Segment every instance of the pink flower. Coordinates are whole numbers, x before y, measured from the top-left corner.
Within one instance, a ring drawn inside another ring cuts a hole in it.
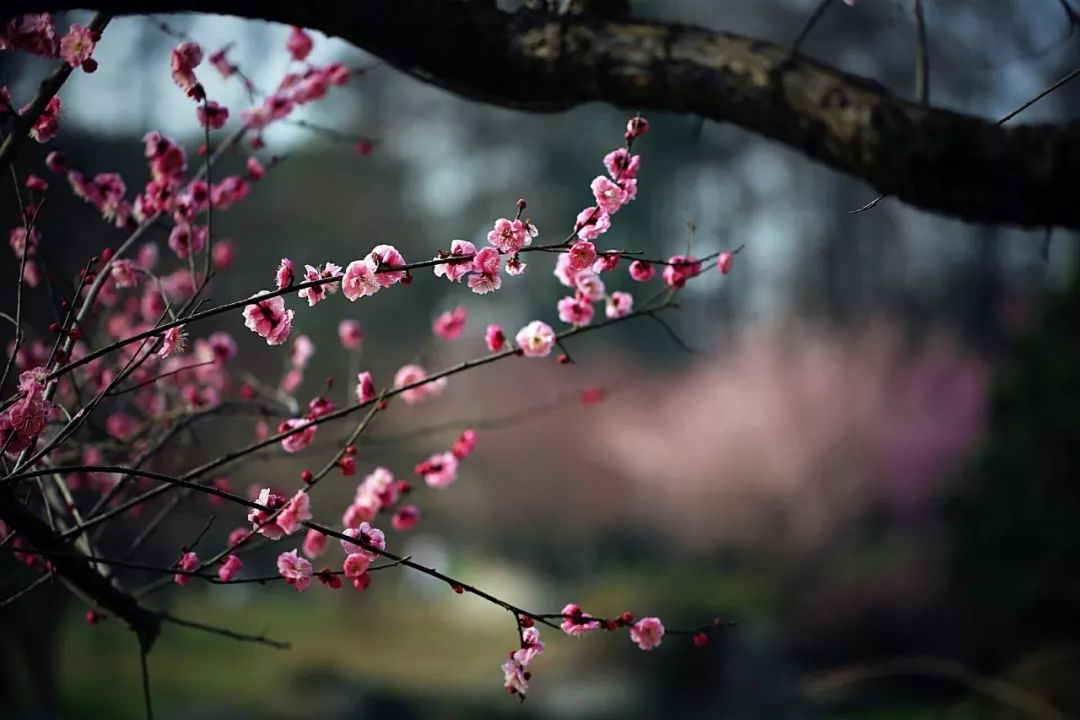
[[[196,111],[197,115],[197,119],[200,127],[210,127],[210,129],[219,129],[224,126],[229,116],[229,112],[227,108],[214,101],[207,101],[197,107]]]
[[[180,571],[174,575],[174,582],[181,586],[186,586],[192,578],[192,575],[188,574],[197,571],[199,566],[199,560],[197,554],[189,551],[184,553],[175,565],[176,569]]]
[[[577,236],[582,240],[594,240],[600,235],[604,233],[610,228],[611,222],[610,216],[607,212],[599,211],[595,206],[585,207],[577,216],[575,227],[577,231]]]
[[[572,636],[577,636],[600,628],[600,623],[581,611],[581,609],[577,604],[571,603],[562,608],[561,614],[565,617],[560,626],[565,633]]]
[[[640,167],[640,156],[630,154],[625,148],[621,148],[606,155],[603,160],[605,166],[612,178],[617,181],[636,178]]]
[[[599,254],[591,269],[595,273],[608,272],[615,269],[619,263],[620,255],[618,251],[611,251],[605,253]]]
[[[651,650],[660,645],[665,633],[665,629],[659,618],[653,617],[647,617],[641,619],[631,627],[630,632],[631,639],[643,650]]]
[[[314,438],[317,428],[308,418],[293,418],[284,421],[279,425],[278,432],[282,433],[304,428],[280,440],[282,448],[286,453],[296,453],[307,447]]]
[[[629,120],[627,124],[626,135],[629,138],[634,138],[644,136],[649,130],[649,123],[644,117],[636,116]]]
[[[485,333],[485,344],[490,352],[498,352],[505,346],[505,335],[502,329],[497,325],[493,324],[489,324]]]
[[[312,573],[312,565],[307,559],[300,557],[295,549],[280,554],[277,559],[277,567],[279,572],[288,584],[292,585],[299,591],[303,591],[310,585]]]
[[[422,382],[428,375],[426,370],[419,365],[409,364],[400,368],[394,376],[394,388],[402,388],[417,385],[404,390],[400,394],[403,401],[410,406],[423,401],[429,397],[441,394],[448,382],[445,377],[427,382]]]
[[[504,686],[509,690],[511,694],[515,694],[525,697],[528,691],[528,683],[523,666],[512,660],[508,660],[501,665],[504,676]]]
[[[517,219],[511,221],[505,218],[501,218],[495,222],[493,230],[489,231],[487,235],[488,242],[498,248],[502,253],[511,254],[530,244],[532,236],[526,224]]]
[[[71,67],[76,68],[80,66],[89,59],[94,49],[95,41],[90,30],[76,23],[72,24],[67,34],[60,42],[60,57],[68,63]]]
[[[189,96],[197,100],[203,96],[193,69],[202,62],[202,49],[197,43],[186,41],[176,46],[171,53],[171,73],[175,84]]]
[[[434,266],[434,274],[438,277],[445,277],[451,281],[458,281],[473,269],[472,259],[476,252],[475,246],[470,242],[457,239],[452,241],[449,254],[445,254],[445,251],[439,251],[439,255],[433,259],[440,260],[446,258],[462,257],[466,259],[441,263]]]
[[[370,259],[352,261],[346,268],[342,282],[343,295],[350,301],[354,301],[359,298],[372,295],[379,291],[382,287],[375,274],[376,266]]]
[[[179,258],[183,259],[200,252],[205,244],[208,232],[206,226],[191,226],[186,223],[178,223],[172,229],[168,238],[168,245]]]
[[[633,303],[633,297],[629,293],[621,291],[615,291],[607,299],[605,311],[607,317],[612,319],[627,316],[632,311]]]
[[[306,535],[302,547],[303,553],[310,559],[314,559],[322,555],[326,550],[328,543],[328,537],[324,534],[311,528]]]
[[[734,254],[730,252],[722,252],[717,260],[717,267],[721,273],[725,275],[729,273],[734,259]]]
[[[114,285],[118,289],[124,289],[136,287],[138,281],[137,270],[135,264],[131,260],[123,259],[113,261],[111,268],[111,275]]]
[[[283,257],[276,272],[275,279],[276,289],[283,289],[293,283],[293,264],[291,260]]]
[[[411,530],[419,522],[420,516],[420,512],[416,505],[405,505],[398,509],[393,516],[391,522],[392,527],[397,531],[404,532]]]
[[[495,248],[486,247],[477,252],[473,260],[472,269],[473,274],[469,276],[468,283],[470,288],[477,294],[484,294],[497,290],[501,287],[500,264],[501,256]]]
[[[286,45],[287,49],[294,60],[299,61],[305,60],[313,49],[313,40],[301,28],[294,26],[291,30]]]
[[[52,173],[60,173],[66,171],[68,166],[66,157],[61,153],[54,150],[47,154],[45,162],[47,167]]]
[[[457,339],[464,331],[467,318],[467,310],[461,306],[451,311],[444,312],[437,317],[433,325],[433,331],[435,335],[447,341],[452,341]]]
[[[345,575],[350,578],[356,578],[366,573],[370,565],[371,560],[367,555],[360,553],[350,553],[345,559],[343,563],[343,570]]]
[[[521,275],[527,267],[527,264],[521,261],[520,254],[515,253],[506,260],[505,269],[508,275],[513,276]]]
[[[222,583],[229,583],[233,577],[242,569],[243,565],[242,561],[236,554],[229,554],[218,570],[218,576]]]
[[[626,191],[616,183],[604,176],[598,176],[592,181],[591,186],[596,202],[602,211],[611,215],[618,211],[628,200]]]
[[[226,79],[232,76],[236,72],[237,68],[228,60],[226,55],[228,48],[222,48],[211,55],[208,60],[218,71],[221,76]]]
[[[316,348],[314,344],[307,335],[299,335],[294,340],[290,358],[291,365],[296,369],[301,370],[305,369],[315,353]]]
[[[247,178],[253,182],[259,182],[265,175],[266,171],[264,167],[260,162],[256,156],[249,156],[246,161],[245,167],[247,172]]]
[[[276,520],[269,520],[275,510],[284,506],[288,501],[282,496],[273,492],[268,488],[262,488],[255,501],[258,504],[268,509],[253,509],[249,511],[247,518],[253,525],[253,530],[272,540],[278,539],[284,535],[284,531],[278,524]]]
[[[0,25],[0,50],[11,48],[47,57],[56,57],[58,53],[58,46],[55,35],[55,28],[52,17],[49,13],[26,13],[7,21],[5,25]]]
[[[536,656],[543,652],[545,645],[540,639],[539,631],[535,626],[525,629],[522,635],[522,647],[513,653],[512,658],[522,666],[528,666]]]
[[[328,282],[321,285],[302,288],[297,294],[300,298],[307,299],[309,306],[313,306],[327,297],[336,293],[339,286],[339,282]],[[305,271],[302,282],[309,282],[341,275],[341,267],[328,261],[320,272],[318,268],[305,264]]]
[[[364,334],[359,323],[355,320],[351,319],[344,319],[339,323],[338,330],[338,336],[343,348],[349,350],[353,350],[358,348],[364,340]]]
[[[639,282],[645,282],[652,279],[656,274],[656,270],[654,266],[647,261],[641,260],[633,260],[629,267],[629,274],[632,279]]]
[[[391,245],[382,244],[374,247],[368,257],[376,271],[376,282],[382,287],[389,287],[401,281],[405,276],[407,271],[387,271],[383,268],[405,266],[406,262],[403,256]]]
[[[572,246],[568,252],[569,260],[569,268],[573,271],[579,271],[591,268],[597,257],[595,245],[591,242],[587,241],[579,241]]]
[[[32,138],[39,143],[45,143],[52,139],[59,132],[59,116],[61,105],[60,96],[53,96],[46,105],[45,109],[31,127],[29,133]],[[27,106],[21,109],[23,113],[29,108]]]
[[[444,452],[433,455],[416,466],[415,470],[416,474],[422,476],[429,487],[438,488],[444,488],[455,482],[458,465],[458,459],[452,452]]]
[[[343,535],[359,540],[361,544],[341,540],[341,545],[346,554],[360,553],[370,560],[376,559],[381,551],[386,548],[385,535],[381,530],[373,527],[368,522],[362,522],[358,528],[348,528],[343,531]]]
[[[160,358],[166,358],[172,355],[178,355],[183,353],[186,345],[186,335],[182,325],[167,329],[162,336],[163,339],[161,347],[157,353]]]
[[[549,355],[556,339],[555,334],[551,327],[542,321],[536,320],[523,327],[516,336],[515,340],[526,357],[545,357]]]
[[[470,455],[475,449],[477,442],[477,433],[471,429],[465,429],[452,446],[451,453],[460,460]]]
[[[362,523],[373,521],[380,508],[377,500],[371,497],[367,497],[360,500],[355,501],[348,506],[342,517],[342,524],[347,528],[358,528]]]
[[[669,287],[680,289],[685,286],[687,281],[701,272],[702,266],[700,261],[693,256],[675,255],[669,258],[669,264],[665,266],[663,273],[663,280]]]
[[[289,335],[294,314],[294,310],[286,310],[284,300],[281,296],[277,296],[261,300],[244,308],[243,313],[245,320],[245,325],[248,329],[266,339],[269,345],[279,345],[285,342]],[[269,293],[264,290],[253,295],[251,299],[256,299]]]
[[[590,302],[597,302],[603,298],[605,291],[605,286],[603,282],[597,274],[589,269],[576,274],[574,278],[574,286],[578,294],[584,297]]]
[[[362,403],[366,403],[375,399],[376,395],[376,391],[372,375],[368,370],[357,374],[357,379],[356,394],[358,402]]]
[[[591,303],[583,297],[577,296],[561,298],[557,304],[558,313],[560,321],[577,326],[581,326],[589,324],[595,315],[595,311]]]
[[[291,535],[300,529],[302,522],[312,519],[310,508],[310,496],[303,490],[299,490],[289,501],[275,520],[285,535]]]

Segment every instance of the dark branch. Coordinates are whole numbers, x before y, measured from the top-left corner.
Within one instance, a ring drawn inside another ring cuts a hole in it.
[[[267,0],[103,0],[98,7],[109,13],[209,12],[264,19],[311,27],[346,40],[414,76],[469,98],[530,111],[561,111],[585,102],[601,101],[628,108],[687,113],[739,126],[792,147],[809,157],[868,182],[882,195],[893,195],[914,206],[976,222],[1080,228],[1080,206],[1073,191],[1080,172],[1080,122],[1002,127],[990,120],[929,108],[898,98],[878,84],[811,61],[773,43],[683,24],[553,15],[537,11],[503,12],[489,1],[369,0],[362,2]],[[86,3],[69,0],[8,0],[6,12],[75,9]]]

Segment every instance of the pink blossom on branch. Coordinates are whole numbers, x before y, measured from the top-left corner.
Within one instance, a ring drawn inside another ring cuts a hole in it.
[[[404,366],[397,371],[394,378],[394,388],[404,388],[420,383],[414,387],[403,390],[400,394],[403,401],[410,406],[419,403],[430,397],[438,395],[445,389],[447,382],[445,377],[430,381],[425,383],[421,383],[428,375],[427,371],[421,366],[414,364]]]
[[[526,357],[545,357],[549,355],[555,343],[555,334],[551,327],[542,321],[537,320],[531,322],[519,331],[515,339],[519,347]]]
[[[347,528],[341,533],[360,542],[357,543],[343,540],[339,541],[346,554],[360,553],[370,560],[376,559],[381,551],[386,548],[385,534],[380,530],[373,527],[367,522],[362,522],[358,528]]]
[[[211,129],[219,129],[224,126],[229,116],[229,112],[227,108],[214,101],[207,101],[197,107],[196,112],[198,122],[201,127],[208,127]]]
[[[339,287],[339,283],[335,281],[303,288],[297,292],[297,296],[308,301],[309,306],[314,306],[322,300],[336,293]],[[341,267],[331,262],[326,262],[321,270],[310,265],[305,265],[305,272],[301,281],[308,282],[338,276],[342,273]]]
[[[280,554],[277,559],[277,569],[286,582],[294,587],[299,591],[304,591],[310,585],[312,573],[312,565],[308,559],[300,557],[295,549]]]
[[[310,36],[301,28],[294,26],[291,30],[286,45],[287,49],[294,60],[299,61],[304,61],[313,49],[313,42]]]
[[[463,240],[456,239],[452,241],[449,253],[440,250],[434,259],[439,260],[447,258],[463,258],[462,260],[445,262],[435,265],[433,270],[436,277],[445,277],[451,281],[456,282],[473,270],[473,263],[472,259],[476,254],[475,246],[470,242]]]
[[[564,618],[560,627],[566,634],[573,636],[578,636],[587,632],[598,630],[601,626],[599,622],[583,612],[577,604],[569,603],[562,609],[561,614]]]
[[[358,321],[351,319],[344,319],[339,323],[338,330],[338,334],[339,340],[343,348],[347,350],[354,350],[359,348],[364,339],[364,334]]]
[[[452,452],[444,452],[433,455],[416,466],[415,471],[417,475],[421,476],[429,487],[438,488],[444,488],[455,482],[458,465],[458,459]]]
[[[494,324],[489,324],[485,332],[485,342],[486,346],[490,352],[497,352],[503,349],[506,341],[502,328]]]
[[[665,633],[665,628],[659,618],[653,617],[647,617],[640,620],[631,627],[630,632],[631,639],[643,650],[652,650],[660,645]]]
[[[376,278],[376,266],[369,259],[352,261],[346,268],[341,284],[343,295],[352,302],[361,297],[373,295],[383,288]]]
[[[255,302],[245,307],[243,311],[245,325],[248,329],[266,339],[269,345],[279,345],[285,342],[289,335],[294,314],[294,310],[286,310],[284,300],[280,295]],[[264,290],[252,296],[253,300],[270,293]]]
[[[376,395],[376,391],[372,375],[368,370],[357,374],[357,379],[356,394],[358,402],[363,403],[369,402],[375,399]]]
[[[500,263],[501,257],[499,251],[491,247],[485,247],[476,253],[472,265],[472,273],[468,279],[468,285],[474,292],[483,295],[501,288]]]
[[[702,262],[693,256],[681,255],[674,255],[669,258],[669,264],[665,266],[663,273],[663,281],[671,288],[680,289],[685,286],[686,282],[701,273],[702,267]]]
[[[60,57],[68,63],[71,67],[76,68],[82,65],[90,58],[95,46],[95,40],[90,30],[74,22],[70,28],[67,34],[60,42],[59,47]]]
[[[199,560],[197,554],[189,551],[184,553],[175,565],[176,569],[180,571],[174,575],[174,581],[177,585],[185,586],[192,580],[192,575],[188,574],[197,571],[199,566]]]
[[[242,569],[243,565],[242,561],[236,554],[229,554],[218,570],[219,579],[224,583],[230,582],[235,575]]]

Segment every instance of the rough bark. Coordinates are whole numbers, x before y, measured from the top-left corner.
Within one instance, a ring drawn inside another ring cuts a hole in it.
[[[1000,126],[991,120],[926,107],[898,98],[876,83],[817,63],[773,43],[688,25],[523,10],[513,13],[498,10],[492,0],[367,0],[352,3],[335,0],[101,0],[96,9],[113,14],[184,12],[219,13],[302,25],[342,38],[412,75],[474,100],[533,111],[560,111],[585,102],[600,101],[635,110],[686,113],[733,124],[775,140],[919,208],[976,222],[1080,228],[1080,206],[1075,193],[1080,173],[1080,122]],[[86,2],[58,0],[9,0],[2,13],[79,8]]]

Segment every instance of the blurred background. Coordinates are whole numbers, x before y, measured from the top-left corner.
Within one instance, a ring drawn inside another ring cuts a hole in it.
[[[698,255],[746,244],[729,276],[711,273],[689,284],[670,322],[689,349],[651,322],[633,321],[570,342],[575,365],[503,363],[454,377],[443,396],[419,407],[396,407],[361,441],[356,478],[330,477],[315,494],[315,516],[334,523],[360,477],[382,464],[401,477],[468,427],[478,428],[479,446],[451,488],[417,494],[424,518],[412,533],[390,533],[390,547],[454,573],[519,605],[555,613],[570,600],[597,614],[657,614],[672,628],[717,618],[735,621],[702,650],[674,636],[655,652],[642,654],[622,633],[574,638],[543,632],[549,650],[536,661],[530,698],[521,706],[503,692],[499,667],[516,638],[506,613],[401,571],[379,573],[370,591],[195,585],[154,598],[178,614],[290,641],[284,652],[167,628],[149,661],[161,717],[238,718],[653,718],[1060,718],[1080,716],[1080,449],[1080,295],[1075,234],[972,226],[915,211],[889,198],[867,213],[849,214],[875,197],[875,190],[742,130],[688,117],[650,114],[637,200],[620,213],[600,244],[666,256],[685,249],[690,221]],[[345,44],[317,35],[314,62],[337,60],[367,71],[294,119],[343,133],[342,137],[287,123],[270,128],[260,159],[281,158],[247,201],[215,216],[215,232],[234,241],[237,261],[211,294],[218,303],[270,286],[278,259],[347,264],[380,243],[394,244],[412,262],[459,237],[476,242],[524,196],[542,242],[565,237],[607,152],[619,146],[629,110],[590,104],[558,115],[534,115],[468,102],[414,80]],[[158,21],[214,50],[231,43],[230,57],[259,87],[273,87],[288,66],[283,26],[197,15],[114,20],[95,54],[97,73],[76,73],[64,88],[61,135],[23,155],[19,170],[44,175],[43,152],[56,147],[87,173],[120,172],[132,193],[147,180],[140,137],[157,129],[194,150],[202,140],[192,104],[169,81],[168,50],[177,42]],[[524,277],[508,280],[493,300],[421,272],[408,290],[298,310],[293,333],[307,335],[318,348],[298,397],[304,403],[332,377],[338,403],[357,368],[371,369],[379,382],[416,357],[433,370],[481,354],[487,322],[514,329],[537,317],[555,323],[554,256],[533,254]],[[83,607],[55,587],[0,611],[0,717],[142,718],[136,642],[115,623],[87,626]],[[990,118],[1008,113],[1078,64],[1080,38],[1059,0],[927,3],[933,104]],[[910,2],[866,0],[852,9],[837,2],[803,47],[807,54],[911,96],[915,47]],[[634,12],[790,43],[816,1],[633,0]],[[39,222],[45,261],[70,278],[90,253],[124,239],[55,178]],[[145,552],[164,566],[216,511],[207,545],[218,547],[243,516],[199,501],[185,504]],[[228,330],[241,346],[238,361],[268,385],[278,384],[288,356],[245,331],[238,312],[194,331]],[[250,417],[208,423],[164,468],[178,471],[253,437]],[[229,473],[234,488],[269,482],[288,487],[318,451],[299,456],[269,455]],[[48,65],[8,53],[0,55],[0,78],[19,106],[30,98]],[[1064,121],[1078,117],[1080,85],[1073,85],[1027,109],[1018,122]],[[431,343],[430,323],[439,312],[461,306],[470,311],[466,335],[453,343]],[[231,128],[248,102],[242,87],[202,71],[209,96],[232,109]],[[336,332],[342,313],[359,321],[367,337],[359,355],[342,351]],[[0,561],[5,593],[26,580],[7,556]],[[608,289],[637,290],[622,268],[609,276]],[[14,194],[3,192],[3,218],[19,223]],[[272,553],[247,562],[252,573],[274,571]],[[605,389],[604,402],[583,404],[578,395],[592,386]],[[9,289],[19,266],[9,253],[0,267]],[[42,303],[30,305],[37,329],[52,319]],[[374,141],[370,155],[355,152],[358,137]],[[224,169],[243,172],[241,152]]]

